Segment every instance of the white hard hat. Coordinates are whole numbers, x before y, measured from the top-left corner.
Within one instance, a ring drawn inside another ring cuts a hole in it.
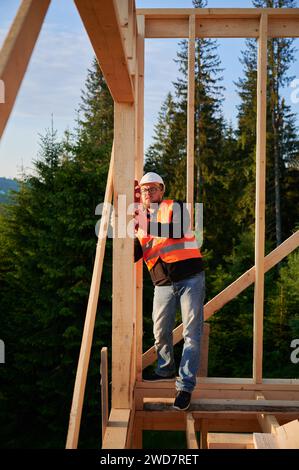
[[[140,186],[144,184],[153,183],[155,183],[162,184],[165,189],[165,185],[163,179],[156,173],[152,172],[148,172],[142,177],[139,184]]]

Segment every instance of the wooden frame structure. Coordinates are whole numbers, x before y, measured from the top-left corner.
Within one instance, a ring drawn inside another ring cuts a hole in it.
[[[238,433],[266,432],[275,433],[280,426],[299,417],[299,380],[262,379],[264,273],[299,246],[299,232],[295,233],[265,257],[265,186],[267,39],[273,37],[299,37],[299,9],[141,9],[136,11],[134,0],[74,0],[115,103],[114,126],[114,142],[104,202],[114,202],[116,228],[121,214],[133,201],[133,180],[141,177],[143,168],[144,62],[144,43],[146,38],[189,38],[187,134],[187,201],[193,206],[194,162],[194,81],[195,38],[200,37],[228,38],[249,37],[258,38],[257,123],[256,160],[256,206],[255,265],[205,305],[205,320],[254,282],[254,332],[253,375],[252,379],[220,378],[209,378],[202,372],[193,394],[194,400],[189,413],[174,411],[169,405],[174,394],[174,384],[166,382],[150,384],[142,381],[142,369],[153,362],[156,356],[153,347],[142,355],[142,262],[133,263],[133,239],[119,229],[113,244],[112,389],[111,410],[108,418],[107,351],[102,351],[103,448],[142,447],[142,431],[147,429],[158,430],[186,430],[188,447],[193,448],[206,448],[218,445],[226,447],[251,446],[252,441],[247,435],[241,439]],[[7,99],[4,105],[0,103],[0,136],[2,135],[44,19],[50,0],[23,0],[0,54],[0,80],[4,81]],[[108,209],[102,217],[99,237],[76,378],[66,448],[77,448],[85,386],[98,299],[109,216]],[[174,344],[182,339],[182,324],[174,332]],[[210,434],[214,432],[233,433],[230,437]],[[196,430],[201,430],[200,444],[196,438]],[[121,195],[126,195],[126,204],[122,205]],[[128,214],[127,223],[133,217]]]

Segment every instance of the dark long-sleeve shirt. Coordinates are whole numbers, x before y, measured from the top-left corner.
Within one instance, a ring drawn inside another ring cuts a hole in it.
[[[180,261],[169,263],[165,262],[159,257],[153,268],[149,271],[151,276],[152,281],[155,286],[171,285],[172,283],[192,276],[202,271],[203,269],[203,262],[202,258],[192,258]],[[174,205],[173,220],[168,224],[161,223],[156,221],[156,213],[149,215],[148,233],[153,236],[162,237],[166,234],[167,238],[174,238],[178,239],[183,237],[190,224],[190,217],[187,209],[181,201],[176,201],[177,205]],[[134,258],[135,262],[143,257],[143,253],[141,245],[138,238],[135,238],[134,245]]]

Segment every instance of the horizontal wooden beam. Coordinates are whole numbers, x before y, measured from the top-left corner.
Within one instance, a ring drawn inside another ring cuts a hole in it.
[[[241,412],[204,412],[192,412],[192,415],[195,421],[195,431],[201,431],[203,420],[207,425],[209,432],[217,431],[221,430],[221,432],[260,432],[260,427],[255,413]],[[184,431],[186,427],[186,412],[170,411],[163,411],[163,414],[159,411],[136,411],[135,418],[142,420],[142,430],[179,430]],[[284,424],[294,419],[294,413],[279,413],[278,415],[280,423]]]
[[[4,103],[0,102],[0,138],[3,133],[16,99],[21,84],[26,71],[35,45],[51,0],[23,0],[6,38],[0,53],[0,79],[4,85]]]
[[[143,15],[147,19],[185,19],[192,15],[198,17],[211,18],[215,19],[222,18],[228,19],[233,18],[242,19],[259,18],[262,13],[266,13],[271,18],[284,18],[282,19],[298,17],[299,19],[299,8],[261,8],[263,9],[255,8],[184,8],[149,8],[145,9],[137,9],[136,11],[137,15]]]
[[[209,449],[250,449],[254,448],[253,441],[253,434],[235,433],[210,433],[210,431],[207,435],[207,445]]]
[[[193,399],[208,398],[218,399],[251,400],[255,400],[257,393],[264,395],[265,399],[272,400],[292,400],[299,401],[299,383],[295,384],[274,382],[270,383],[255,384],[251,383],[223,383],[218,378],[219,382],[201,383],[197,383],[192,395]],[[172,400],[175,395],[175,383],[158,381],[160,383],[137,382],[135,389],[135,404],[137,410],[143,410],[143,403],[145,399],[164,399],[168,398]]]
[[[197,378],[196,389],[203,390],[203,389],[230,390],[254,390],[258,391],[267,390],[292,390],[295,392],[299,392],[299,379],[263,379],[262,384],[255,384],[252,378],[233,378],[211,377],[207,377],[205,378]],[[175,381],[171,382],[157,381],[159,382],[151,382],[143,381],[141,382],[136,382],[136,388],[149,389],[174,389],[175,385]]]
[[[117,102],[134,102],[134,92],[124,45],[123,35],[121,29],[118,11],[115,2],[110,0],[74,0],[96,55],[98,62],[106,81],[113,99]]]
[[[197,18],[196,22],[195,37],[202,38],[257,38],[259,34],[259,20],[256,18],[239,19],[235,18],[224,19],[226,18],[212,18]],[[148,18],[145,22],[145,38],[189,38],[188,25],[188,19],[178,18],[168,19],[156,18]],[[268,37],[299,37],[299,18],[294,18],[275,18],[269,19]]]
[[[248,287],[255,281],[255,268],[254,266],[244,273],[237,279],[207,303],[204,307],[204,319],[206,320],[226,304],[233,299]],[[268,254],[264,259],[264,271],[265,273],[271,269],[275,265],[299,246],[299,230],[298,230],[275,249]],[[153,363],[156,358],[156,351],[154,347],[152,347],[143,354],[143,368],[144,368]],[[183,325],[181,324],[173,330],[173,345],[177,344],[182,339]]]
[[[197,411],[226,412],[240,411],[249,412],[265,412],[269,413],[290,412],[298,413],[299,417],[299,400],[248,400],[226,399],[192,399],[189,410],[192,412]],[[173,399],[162,399],[159,398],[153,399],[144,400],[144,411],[163,411],[165,410],[170,411],[176,411],[173,407]]]

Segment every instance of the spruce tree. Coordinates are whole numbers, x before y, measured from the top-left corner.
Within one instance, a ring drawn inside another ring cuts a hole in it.
[[[181,143],[185,138],[181,124],[181,117],[171,93],[168,94],[162,106],[158,116],[158,121],[155,127],[155,134],[153,138],[154,142],[149,147],[146,154],[145,171],[155,171],[160,174],[165,181],[167,188],[167,197],[171,197],[180,199],[184,199],[185,195],[185,183],[183,179],[184,171],[181,171],[182,165],[186,165],[185,151],[180,150]]]
[[[87,88],[83,100],[81,114],[85,113],[78,125],[77,131],[67,138],[66,142],[58,142],[53,127],[41,138],[41,148],[39,157],[35,163],[34,174],[25,176],[22,182],[20,192],[16,194],[14,204],[6,208],[1,220],[1,258],[5,260],[0,269],[1,305],[0,321],[3,326],[2,335],[7,347],[7,360],[4,385],[1,390],[1,418],[10,424],[1,430],[1,442],[4,447],[64,447],[68,427],[70,408],[95,255],[96,244],[95,225],[98,218],[95,214],[96,204],[103,202],[112,142],[113,104],[96,63],[88,73]],[[102,280],[99,307],[86,391],[79,445],[86,447],[97,447],[100,435],[99,368],[101,346],[110,346],[111,330],[111,245],[108,241]],[[102,131],[103,115],[106,119]],[[99,92],[98,83],[103,84]],[[91,99],[94,92],[95,102]]]
[[[266,237],[274,241],[278,245],[288,236],[295,223],[294,219],[290,221],[286,209],[290,204],[287,191],[289,174],[294,175],[294,170],[298,165],[299,151],[295,115],[286,104],[281,91],[293,78],[288,73],[291,64],[294,60],[295,49],[293,45],[294,40],[286,38],[271,38],[268,42],[268,69],[267,92],[267,152]],[[257,62],[257,42],[253,39],[246,39],[246,49],[242,54],[241,62],[244,66],[244,77],[236,82],[241,100],[238,116],[238,138],[240,151],[244,154],[243,165],[239,168],[245,179],[244,191],[240,194],[239,203],[240,209],[248,224],[254,223],[255,177],[256,108]],[[292,0],[253,0],[253,6],[260,8],[268,7],[275,8],[287,7],[291,8],[296,6],[296,2]]]
[[[215,40],[203,38],[196,38],[195,65],[195,169],[194,198],[195,202],[202,202],[204,209],[204,248],[214,252],[211,263],[217,265],[222,258],[224,253],[230,253],[231,247],[231,236],[228,229],[227,224],[231,224],[230,230],[234,231],[234,197],[231,191],[235,177],[232,181],[231,166],[232,160],[236,161],[236,140],[228,124],[225,123],[222,113],[223,90],[220,61],[217,51],[217,44]],[[167,197],[186,199],[186,157],[187,135],[187,105],[188,41],[184,40],[180,42],[180,47],[176,61],[179,65],[180,77],[174,82],[175,98],[168,96],[162,107],[155,130],[153,141],[146,154],[146,170],[159,171],[165,179],[167,190]],[[193,0],[194,7],[203,8],[208,4],[205,0]],[[228,136],[229,147],[226,142],[226,135],[228,131]]]

